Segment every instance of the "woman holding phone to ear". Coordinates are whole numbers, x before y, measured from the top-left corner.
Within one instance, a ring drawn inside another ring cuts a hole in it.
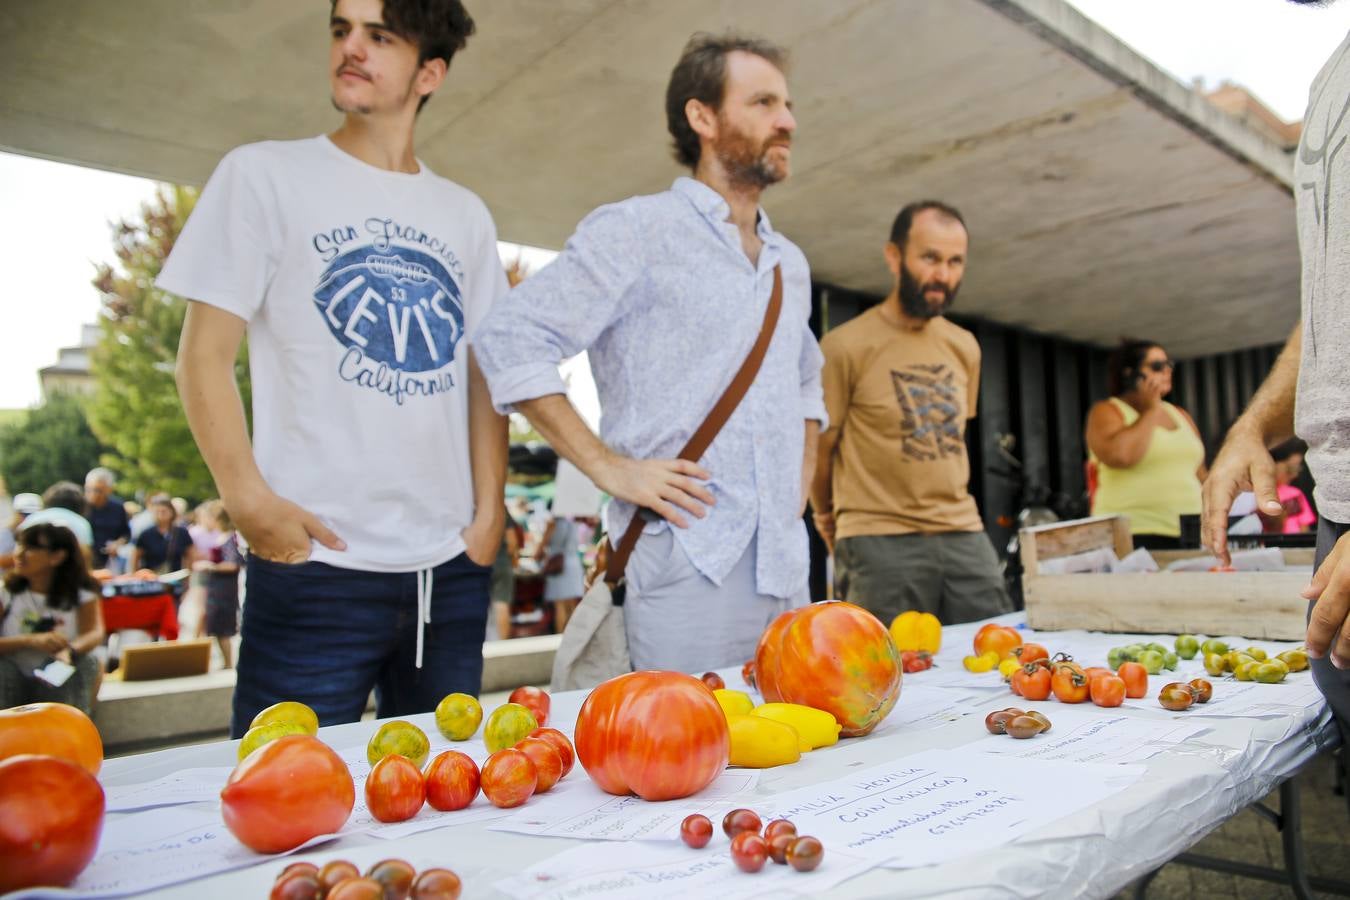
[[[60,525],[41,523],[19,531],[13,569],[0,587],[0,709],[40,701],[63,702],[89,713],[101,674],[101,664],[93,652],[104,640],[104,627],[96,584],[88,573],[81,548],[72,530]],[[59,687],[35,677],[34,670],[45,668],[54,658],[75,669]]]
[[[1091,458],[1098,466],[1098,486],[1093,501],[1093,515],[1123,514],[1129,518],[1135,546],[1153,549],[1180,548],[1180,515],[1201,513],[1201,483],[1205,476],[1205,449],[1197,428],[1188,413],[1163,399],[1172,391],[1173,362],[1163,347],[1153,342],[1131,340],[1122,342],[1108,360],[1108,385],[1111,397],[1095,404],[1087,415],[1086,440]]]

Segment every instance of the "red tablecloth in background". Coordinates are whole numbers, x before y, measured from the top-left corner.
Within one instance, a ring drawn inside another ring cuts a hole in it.
[[[136,597],[121,596],[105,597],[101,600],[105,631],[109,633],[123,629],[140,629],[148,631],[164,640],[176,640],[178,636],[178,621],[172,593],[167,593]]]

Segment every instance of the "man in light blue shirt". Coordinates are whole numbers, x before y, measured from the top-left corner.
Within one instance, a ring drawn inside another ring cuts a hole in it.
[[[774,230],[758,201],[764,188],[789,176],[793,118],[784,72],[785,52],[762,39],[700,34],[693,36],[672,74],[665,105],[676,158],[694,172],[661,194],[637,197],[599,208],[583,221],[556,261],[521,284],[492,310],[471,340],[499,411],[520,410],[556,449],[616,499],[605,512],[608,534],[621,536],[638,507],[654,513],[628,564],[625,620],[633,666],[696,672],[750,659],[761,632],[778,613],[807,601],[808,548],[802,516],[818,431],[826,422],[820,382],[822,355],[808,324],[811,306],[809,267],[800,249]],[[698,464],[674,459],[731,380],[760,332],[777,268],[781,267],[784,303],[769,349],[752,386]],[[593,435],[567,400],[557,364],[587,349],[602,408],[602,436]]]

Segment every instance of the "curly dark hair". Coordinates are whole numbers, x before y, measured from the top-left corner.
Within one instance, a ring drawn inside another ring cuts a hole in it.
[[[720,36],[700,31],[690,38],[671,74],[667,89],[665,106],[668,128],[673,140],[673,152],[677,162],[692,169],[697,167],[701,153],[700,139],[689,123],[685,108],[690,99],[697,100],[715,110],[720,109],[725,95],[726,57],[731,52],[740,51],[760,56],[782,71],[786,70],[788,55],[786,50],[766,40],[728,32]]]
[[[443,59],[448,69],[455,54],[465,47],[469,37],[475,33],[476,25],[461,0],[383,0],[383,21],[393,33],[419,46],[419,65],[431,59]],[[419,101],[418,111],[431,99],[428,94]],[[330,0],[330,14],[335,11],[338,0]]]
[[[99,591],[99,585],[88,572],[83,551],[74,533],[65,526],[44,522],[24,528],[17,536],[17,543],[23,547],[49,551],[64,551],[65,558],[54,571],[47,597],[48,606],[62,610],[69,610],[78,607],[80,590]],[[28,578],[12,573],[4,579],[4,586],[12,595],[29,589]]]

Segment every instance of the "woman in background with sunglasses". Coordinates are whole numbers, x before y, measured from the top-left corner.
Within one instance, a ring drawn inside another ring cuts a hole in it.
[[[1108,387],[1111,397],[1095,404],[1089,413],[1085,434],[1091,461],[1097,468],[1092,507],[1093,515],[1123,514],[1129,518],[1135,546],[1153,549],[1180,548],[1180,515],[1201,513],[1201,483],[1205,476],[1205,450],[1197,427],[1187,412],[1163,399],[1172,391],[1173,363],[1162,346],[1146,341],[1124,341],[1112,354],[1108,362]]]
[[[81,546],[70,528],[50,523],[39,523],[19,532],[14,567],[0,586],[0,708],[41,701],[63,702],[91,714],[94,696],[101,677],[101,664],[93,652],[104,640],[104,629],[96,582],[89,576]],[[48,667],[55,660],[66,665]]]

